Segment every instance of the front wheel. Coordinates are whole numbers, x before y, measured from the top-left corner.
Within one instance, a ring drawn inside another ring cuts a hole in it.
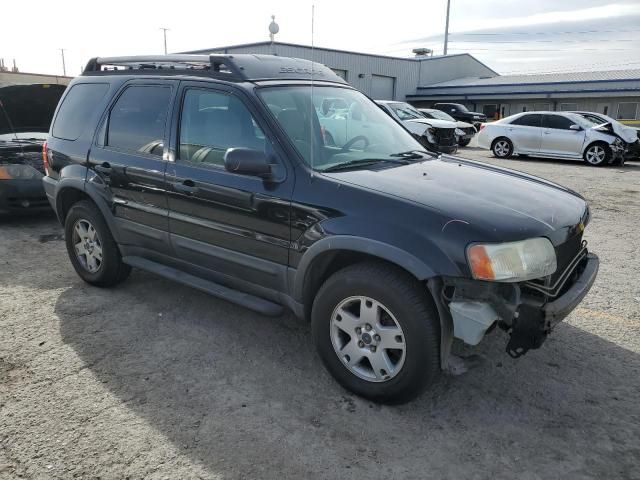
[[[597,144],[590,145],[585,151],[583,155],[584,161],[588,164],[592,166],[601,166],[609,163],[612,154],[611,150],[608,145],[601,143],[595,143]]]
[[[471,138],[467,139],[464,139],[459,141],[459,145],[460,147],[464,147],[468,145],[471,141]]]
[[[494,141],[491,148],[494,155],[499,158],[510,158],[512,155],[514,150],[513,143],[509,139],[505,137],[501,137]]]
[[[340,270],[328,279],[317,294],[312,311],[312,329],[316,348],[325,366],[342,386],[359,395],[378,402],[389,403],[402,403],[414,398],[434,380],[439,371],[440,322],[438,316],[425,287],[407,273],[391,265],[372,263],[362,263]]]

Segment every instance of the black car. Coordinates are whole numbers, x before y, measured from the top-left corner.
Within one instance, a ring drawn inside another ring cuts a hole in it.
[[[445,112],[457,120],[473,124],[478,132],[481,124],[487,122],[487,117],[483,113],[473,112],[469,111],[464,105],[456,103],[436,103],[432,108]]]
[[[61,85],[39,84],[30,85],[13,85],[0,88],[0,214],[20,214],[30,212],[51,211],[42,184],[42,179],[44,172],[42,148],[56,107],[65,87]]]
[[[48,198],[64,226],[68,255],[79,276],[92,285],[107,287],[124,281],[133,266],[175,280],[266,315],[279,315],[285,308],[310,321],[315,344],[327,368],[342,385],[360,395],[382,402],[405,402],[430,384],[441,369],[452,370],[456,363],[450,353],[453,337],[475,345],[496,325],[508,332],[507,353],[515,358],[542,344],[548,334],[585,296],[596,278],[599,258],[588,252],[582,233],[590,218],[586,201],[577,193],[542,179],[506,169],[426,152],[406,129],[326,67],[303,60],[261,55],[157,56],[91,59],[83,74],[72,82],[58,107],[47,143],[48,176],[43,179]],[[327,100],[350,115],[329,116],[331,125],[319,114]],[[335,133],[329,144],[324,133],[330,125]]]

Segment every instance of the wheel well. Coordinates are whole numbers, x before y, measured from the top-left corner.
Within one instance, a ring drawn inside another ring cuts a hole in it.
[[[587,145],[587,146],[584,151],[586,152],[589,148],[597,144],[599,144],[610,150],[610,145],[606,142],[602,140],[596,140]]]
[[[508,137],[504,136],[499,136],[492,141],[491,146],[492,151],[495,145],[499,140],[504,140],[502,139],[509,141],[513,146],[513,143]]]
[[[82,200],[86,200],[93,201],[87,194],[80,190],[75,188],[64,188],[58,195],[58,199],[56,203],[60,220],[61,220],[63,223],[69,210],[74,204]]]
[[[397,264],[386,260],[376,256],[361,252],[349,250],[333,250],[321,255],[312,262],[305,276],[303,290],[304,319],[310,320],[311,314],[311,310],[314,298],[317,292],[324,282],[333,274],[340,270],[357,263],[368,262],[386,263],[407,272],[415,278],[415,276]]]

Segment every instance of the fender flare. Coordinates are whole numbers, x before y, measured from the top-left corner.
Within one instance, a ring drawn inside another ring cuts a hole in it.
[[[79,178],[75,177],[65,177],[61,178],[56,186],[55,195],[56,212],[60,220],[64,225],[64,219],[62,215],[60,197],[64,190],[71,189],[77,190],[83,193],[90,198],[97,207],[105,220],[116,243],[120,243],[119,233],[114,220],[114,215],[103,194],[98,187],[89,182],[86,182],[84,178]]]
[[[395,264],[408,271],[419,280],[424,280],[435,276],[436,274],[426,263],[409,253],[395,246],[375,240],[363,237],[346,235],[325,237],[312,245],[304,254],[296,270],[292,287],[293,298],[298,302],[302,302],[305,282],[309,271],[315,260],[325,253],[336,250],[348,250],[371,255]]]

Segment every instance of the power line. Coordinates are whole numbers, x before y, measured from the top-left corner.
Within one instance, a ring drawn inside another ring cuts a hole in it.
[[[491,36],[514,35],[550,35],[573,34],[582,34],[605,33],[639,32],[640,32],[640,29],[620,29],[616,30],[589,30],[567,31],[563,31],[555,32],[551,31],[543,32],[490,32],[482,33],[478,32],[456,33],[451,33],[450,36]]]
[[[487,44],[520,44],[543,43],[548,43],[552,44],[565,43],[579,44],[581,43],[620,42],[640,42],[640,37],[635,39],[595,39],[573,40],[523,40],[509,41],[489,41],[481,40],[472,42],[465,40],[451,41],[451,43],[464,43]]]

